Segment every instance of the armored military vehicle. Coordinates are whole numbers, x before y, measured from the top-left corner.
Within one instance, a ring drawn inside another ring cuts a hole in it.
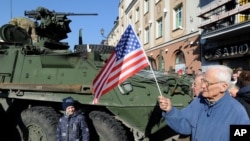
[[[77,100],[78,104],[77,107],[83,111],[87,119],[90,128],[91,140],[119,141],[144,140],[164,140],[176,134],[170,129],[162,118],[157,99],[160,94],[151,71],[146,69],[136,74],[125,81],[120,85],[101,98],[98,104],[93,104],[92,82],[105,63],[106,60],[114,49],[112,46],[100,45],[90,45],[82,44],[82,40],[79,40],[79,44],[75,45],[73,52],[70,48],[67,42],[60,41],[66,38],[70,30],[69,23],[72,21],[66,17],[75,13],[60,13],[49,10],[43,7],[39,7],[35,10],[25,11],[25,16],[34,20],[37,38],[36,42],[33,42],[29,32],[23,28],[17,25],[9,24],[2,25],[0,29],[0,35],[1,39],[0,46],[0,100],[1,110],[0,114],[1,122],[1,133],[6,133],[8,140],[21,141],[55,141],[56,128],[59,117],[63,114],[61,103],[62,99],[70,96]],[[190,102],[192,98],[190,90],[190,80],[186,78],[182,78],[171,75],[167,75],[159,71],[155,71],[155,75],[159,84],[160,90],[164,96],[171,98],[173,105],[178,108],[183,108]],[[81,33],[78,38],[81,39]]]

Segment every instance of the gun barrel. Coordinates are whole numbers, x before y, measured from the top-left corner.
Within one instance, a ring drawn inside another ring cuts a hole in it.
[[[31,15],[37,15],[38,13],[39,12],[33,10],[31,11],[24,11],[24,15],[26,16]]]
[[[73,16],[96,16],[99,14],[95,13],[74,13],[68,12],[70,13],[58,12],[54,12],[54,11],[50,14],[58,15]],[[24,14],[26,16],[38,16],[39,14],[39,12],[34,10],[30,10],[32,11],[25,11]]]
[[[74,16],[96,16],[99,14],[95,13],[62,13],[56,12],[53,14],[58,15]]]

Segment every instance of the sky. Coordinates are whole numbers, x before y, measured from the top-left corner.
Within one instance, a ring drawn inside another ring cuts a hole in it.
[[[107,36],[112,29],[114,25],[114,21],[115,21],[118,15],[118,8],[120,0],[1,0],[0,9],[1,9],[0,16],[0,26],[1,26],[9,22],[11,18],[20,17],[24,17],[24,11],[36,10],[37,7],[41,6],[46,8],[52,11],[53,10],[57,12],[62,12],[85,13],[97,13],[97,16],[67,16],[67,18],[73,20],[70,24],[71,31],[68,35],[68,38],[62,41],[68,42],[72,49],[75,44],[78,44],[79,29],[82,29],[83,43],[86,44],[100,44],[103,39],[105,39],[100,32],[101,28],[105,29],[104,36]]]

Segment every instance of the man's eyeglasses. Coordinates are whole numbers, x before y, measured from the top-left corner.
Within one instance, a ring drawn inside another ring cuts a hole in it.
[[[206,85],[208,87],[212,85],[213,85],[224,82],[224,81],[210,82],[203,78],[202,80],[201,78],[201,83]]]

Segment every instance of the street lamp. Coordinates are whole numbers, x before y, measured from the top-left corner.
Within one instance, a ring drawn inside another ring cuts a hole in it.
[[[104,37],[105,39],[106,40],[102,40],[102,44],[104,44],[108,45],[108,37],[105,36],[104,35],[105,30],[102,28],[101,28],[100,32],[103,38]]]
[[[105,30],[102,28],[101,28],[100,32],[102,36],[103,37],[107,39],[106,35],[105,37],[104,34]]]

